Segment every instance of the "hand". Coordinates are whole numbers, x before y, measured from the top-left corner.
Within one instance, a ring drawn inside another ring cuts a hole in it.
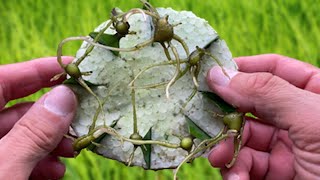
[[[283,180],[290,179],[318,179],[320,176],[320,111],[320,70],[317,68],[305,63],[285,57],[277,55],[259,55],[250,57],[243,57],[236,59],[240,72],[234,72],[228,71],[231,78],[231,80],[224,76],[220,67],[213,67],[208,74],[207,81],[210,88],[222,97],[228,102],[236,106],[241,112],[250,112],[255,115],[258,119],[248,118],[244,129],[243,146],[236,162],[232,168],[228,169],[223,166],[232,159],[233,151],[232,139],[221,143],[212,150],[208,158],[213,167],[220,167],[224,179],[238,179],[242,180],[247,179],[279,179]]]
[[[76,97],[70,89],[64,86],[59,86],[55,88],[34,103],[22,103],[5,109],[5,106],[8,101],[23,97],[33,93],[44,87],[48,87],[60,84],[62,80],[50,83],[50,79],[56,74],[63,72],[53,56],[52,58],[44,58],[22,63],[0,66],[0,149],[0,179],[39,179],[57,179],[63,176],[65,169],[64,165],[59,161],[58,156],[73,157],[73,152],[70,140],[63,138],[63,135],[67,133],[70,124],[75,114],[76,104]],[[69,63],[72,59],[64,56],[64,62]]]

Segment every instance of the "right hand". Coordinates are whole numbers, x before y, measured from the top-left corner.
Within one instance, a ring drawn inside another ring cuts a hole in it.
[[[209,156],[209,160],[212,165],[216,167],[220,167],[224,179],[315,179],[319,179],[320,175],[320,94],[320,69],[305,63],[282,56],[276,55],[259,55],[257,56],[245,57],[237,58],[236,61],[241,72],[229,72],[231,80],[224,76],[220,67],[213,67],[208,74],[207,80],[210,88],[229,103],[235,105],[240,111],[253,113],[258,119],[249,118],[245,126],[243,140],[243,146],[236,162],[232,168],[228,169],[224,166],[232,159],[233,153],[233,146],[232,141],[228,140],[221,143],[213,149]]]

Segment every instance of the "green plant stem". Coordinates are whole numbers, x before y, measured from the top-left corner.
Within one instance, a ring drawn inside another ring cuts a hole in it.
[[[241,128],[239,133],[237,137],[235,137],[234,142],[234,155],[232,159],[229,163],[225,165],[227,168],[231,168],[234,164],[239,154],[240,148],[241,150],[242,142],[242,137],[245,124],[245,119],[243,116],[243,120]]]
[[[155,84],[153,84],[142,86],[133,86],[130,88],[141,89],[146,89],[159,88],[159,87],[167,85],[169,82],[168,80],[167,82],[163,82]],[[186,74],[188,70],[190,67],[187,63],[187,67],[183,70],[185,71],[180,72],[178,77],[177,77],[176,81]],[[172,84],[173,85],[175,82]]]
[[[138,146],[134,146],[134,148],[131,154],[130,155],[129,160],[128,158],[127,166],[131,166],[132,160],[133,162],[134,154]]]
[[[81,77],[77,79],[78,83],[92,95],[97,100],[99,107],[97,108],[102,110],[103,108],[103,106],[99,98],[91,89],[85,82]],[[89,133],[93,131],[95,128],[96,123],[97,119],[98,118],[94,119],[90,127],[89,128]]]
[[[223,140],[229,137],[229,135],[227,134],[223,134],[223,128],[218,134],[217,136],[212,139],[205,140],[203,141],[186,157],[185,158],[179,165],[176,169],[173,179],[176,180],[177,180],[177,174],[184,163],[188,161],[192,158],[197,154],[200,152],[208,149],[215,145],[222,140]]]
[[[70,37],[65,39],[65,41],[70,41],[81,40],[86,42],[94,46],[100,47],[101,48],[113,51],[129,52],[138,50],[152,43],[153,41],[153,39],[150,39],[142,43],[136,45],[136,46],[129,48],[118,48],[107,46],[97,43],[93,42],[90,38],[89,36],[78,36],[76,37]],[[76,65],[80,63],[78,60],[75,64],[77,64]]]
[[[169,52],[167,46],[166,48],[165,43],[161,42],[163,43],[160,43],[164,50],[166,56],[169,61],[171,61],[172,60]]]
[[[211,57],[221,68],[224,74],[230,79],[229,75],[227,73],[223,67],[223,66],[219,60],[214,56],[210,53],[206,52],[205,53],[205,54]]]
[[[198,81],[198,77],[200,70],[200,64],[196,64],[198,65],[191,66],[190,69],[190,73],[192,77],[192,79],[194,83],[194,85],[198,88],[199,86]]]
[[[75,64],[78,65],[82,62],[87,55],[92,51],[94,46],[91,43],[90,45],[86,50],[84,54],[79,58]],[[99,39],[102,34],[111,26],[112,22],[111,19],[110,21],[104,28],[100,30],[96,37],[94,38],[93,42],[96,43]]]
[[[169,45],[175,57],[176,61],[176,70],[174,75],[167,85],[166,88],[166,96],[169,100],[169,89],[174,83],[178,78],[180,73],[180,59],[178,53],[176,49],[172,44],[173,43],[169,42]]]
[[[178,63],[175,61],[164,61],[166,62],[162,62],[155,64],[150,65],[143,68],[135,77],[129,84],[130,87],[132,87],[134,82],[135,82],[140,75],[146,71],[154,67],[169,65],[172,65]],[[179,63],[184,64],[182,63],[186,63],[189,61],[185,60],[183,60]]]
[[[153,13],[152,12],[137,8],[133,8],[135,9],[132,9],[128,12],[126,13],[123,20],[125,21],[123,22],[127,22],[127,21],[131,15],[139,13],[143,15],[145,21],[146,19],[145,14],[146,14],[154,18],[159,19],[159,16],[158,16]]]
[[[67,65],[63,64],[62,59],[62,53],[63,45],[68,42],[73,40],[73,38],[69,39],[71,38],[67,38],[63,40],[59,43],[57,51],[57,60],[60,66],[64,69],[67,67],[65,66]]]
[[[167,82],[163,82],[154,84],[150,84],[141,86],[132,86],[129,88],[140,89],[149,89],[162,88],[160,87],[164,86],[168,84],[168,80]]]
[[[136,140],[125,137],[118,133],[114,128],[108,127],[99,127],[94,130],[92,134],[92,140],[99,138],[102,134],[106,133],[117,137],[121,142],[125,141],[130,142],[135,145],[139,145],[150,144],[158,145],[170,148],[179,148],[180,146],[180,144],[175,144],[163,141],[151,140]]]
[[[167,85],[170,82],[168,81],[164,82],[158,83],[157,84],[153,84],[142,86],[131,86],[131,88],[140,89],[146,89],[159,88],[159,87]],[[178,80],[187,73],[190,67],[190,66],[187,62],[183,62],[186,63],[187,67],[181,72],[179,74],[176,80],[176,81]],[[173,85],[175,82],[172,84]]]
[[[182,109],[184,109],[193,98],[196,94],[198,92],[197,87],[194,87],[193,91],[192,92],[187,99],[186,102],[182,105]]]
[[[188,57],[190,53],[189,50],[188,46],[187,45],[184,40],[180,37],[178,35],[174,34],[173,39],[177,40],[180,44],[181,44],[185,51],[187,56]]]
[[[150,11],[156,14],[157,17],[161,17],[160,16],[156,9],[148,2],[144,0],[140,0],[141,4],[142,2],[146,8]]]
[[[107,96],[103,99],[101,103],[103,108],[103,106],[104,106],[110,96],[110,95],[116,88],[119,84],[119,83],[115,85],[114,85],[107,94]],[[92,122],[96,122],[99,115],[102,110],[101,108],[97,108],[97,109],[94,115]],[[105,120],[104,122],[104,126],[108,126],[105,124]],[[91,126],[93,126],[92,123]],[[89,131],[90,133],[90,130]]]
[[[180,144],[175,144],[163,141],[149,140],[134,140],[124,137],[123,139],[126,141],[130,142],[135,145],[141,145],[150,144],[163,146],[169,148],[180,148]]]
[[[133,87],[131,90],[131,99],[133,114],[133,133],[138,133],[137,121],[136,106],[135,91],[135,90]]]

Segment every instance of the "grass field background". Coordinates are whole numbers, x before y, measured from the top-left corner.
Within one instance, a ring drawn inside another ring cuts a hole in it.
[[[234,56],[240,56],[267,53],[276,53],[292,57],[318,66],[320,62],[320,0],[278,0],[270,1],[252,0],[248,1],[234,0],[216,0],[206,1],[184,0],[151,0],[151,3],[158,7],[171,7],[178,10],[191,10],[197,15],[208,20],[209,22],[227,43]],[[138,0],[58,0],[53,1],[45,0],[12,0],[8,1],[2,0],[0,6],[0,64],[5,64],[19,62],[46,56],[55,56],[56,48],[61,40],[69,36],[86,35],[99,24],[107,19],[112,8],[117,6],[124,10],[141,6]],[[156,171],[145,171],[140,168],[134,167],[130,168],[111,160],[107,160],[84,150],[76,159],[66,160],[67,168],[65,179],[153,179],[159,180],[172,178],[172,170]],[[221,179],[218,171],[210,166],[206,159],[198,159],[192,164],[185,165],[179,175],[183,179]],[[80,43],[72,43],[64,49],[65,55],[74,55]],[[31,96],[11,103],[27,100],[35,100],[47,90],[43,90]]]

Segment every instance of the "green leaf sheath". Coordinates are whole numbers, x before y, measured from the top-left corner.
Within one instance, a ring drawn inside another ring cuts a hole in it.
[[[150,169],[151,167],[151,144],[145,144],[144,146],[143,144],[141,148],[144,156],[144,159],[147,165],[147,169]],[[151,127],[143,139],[144,140],[150,140],[152,139],[151,135],[152,137],[152,129]]]
[[[121,38],[121,37],[117,35],[119,34],[109,35],[111,34],[101,34],[101,35],[97,42],[103,45],[112,47],[119,48],[119,42]],[[98,34],[98,32],[91,32],[89,35],[90,37],[94,39]],[[112,50],[113,54],[117,56],[120,53],[117,51],[113,51]]]
[[[211,92],[205,92],[201,91],[202,94],[207,97],[215,103],[223,112],[227,114],[233,112],[237,111],[236,110],[236,108],[226,102],[221,98],[217,95]]]
[[[201,140],[204,140],[212,138],[205,132],[200,128],[187,116],[185,116],[189,127],[190,134],[195,137]]]

